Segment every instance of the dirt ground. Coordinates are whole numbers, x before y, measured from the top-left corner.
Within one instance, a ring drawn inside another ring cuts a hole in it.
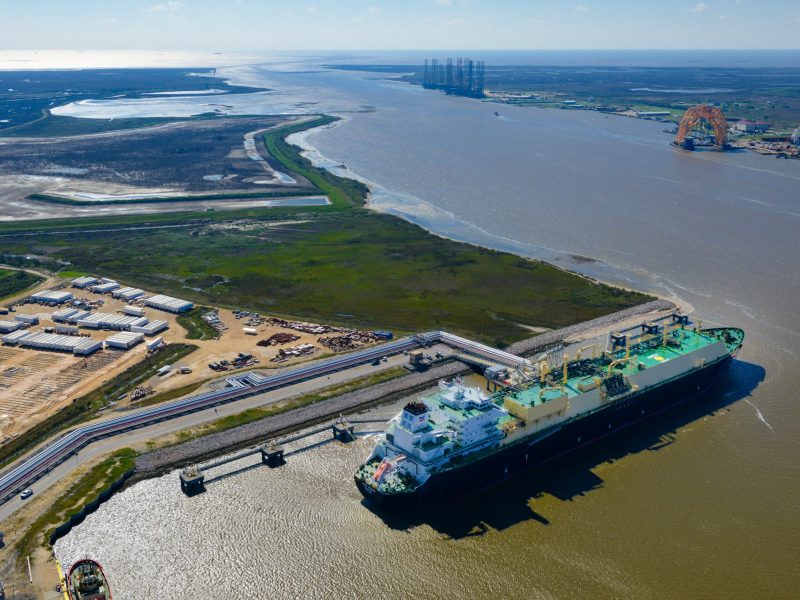
[[[147,354],[146,343],[141,343],[128,351],[105,349],[86,357],[75,357],[68,353],[45,351],[18,347],[0,346],[0,441],[4,443],[57,411],[68,403],[101,385],[144,358]],[[230,310],[219,310],[219,317],[227,328],[216,340],[187,340],[185,329],[177,323],[177,315],[146,307],[143,314],[152,320],[166,320],[170,328],[146,339],[162,336],[165,343],[193,343],[199,348],[174,365],[172,371],[163,376],[155,375],[141,384],[151,387],[156,394],[193,383],[204,382],[209,385],[243,370],[239,368],[217,373],[208,367],[209,363],[231,360],[240,352],[252,354],[259,362],[251,368],[268,369],[283,368],[332,352],[316,341],[321,336],[265,325],[256,326],[257,336],[244,333],[245,319],[238,320]],[[104,303],[97,311],[106,313],[120,313],[126,303],[109,295],[101,295],[85,290],[66,288],[73,292],[76,298],[95,300],[102,299]],[[16,306],[18,314],[31,314],[39,317],[40,324],[32,327],[31,331],[42,331],[45,327],[58,325],[51,320],[54,309],[36,304]],[[270,362],[279,349],[304,344],[313,344],[317,348],[312,354],[278,363]],[[284,346],[260,347],[257,342],[268,338],[279,331],[290,332],[301,338]],[[56,277],[50,277],[37,288],[24,292],[23,297],[41,289],[49,289],[65,281]],[[84,333],[89,333],[92,339],[103,340],[116,332],[111,331],[80,329]],[[118,403],[117,408],[131,407],[130,395]],[[189,367],[191,374],[178,373],[178,367]],[[10,306],[13,299],[3,303]]]

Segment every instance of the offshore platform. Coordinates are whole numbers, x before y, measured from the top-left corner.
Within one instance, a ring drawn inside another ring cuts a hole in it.
[[[445,92],[446,94],[476,98],[484,98],[485,61],[474,61],[468,58],[457,58],[454,64],[453,58],[447,58],[445,64],[440,63],[438,59],[425,60],[424,64],[423,85],[424,89],[435,89]]]

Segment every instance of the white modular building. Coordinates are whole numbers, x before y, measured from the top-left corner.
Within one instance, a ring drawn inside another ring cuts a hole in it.
[[[73,280],[71,282],[72,287],[76,288],[81,289],[87,288],[97,283],[98,279],[94,277],[84,276],[86,277],[80,277]]]
[[[66,308],[59,310],[52,313],[52,320],[55,322],[65,322],[71,317],[78,314],[80,310],[72,308]]]
[[[123,313],[127,315],[141,317],[145,314],[143,308],[136,306],[124,306],[123,309]]]
[[[78,326],[94,329],[105,329],[125,331],[129,330],[133,326],[140,326],[145,325],[150,321],[146,318],[127,315],[123,315],[107,313],[93,313],[77,321]]]
[[[159,337],[153,339],[147,342],[147,350],[152,351],[165,344],[164,343],[163,337],[159,336]]]
[[[28,335],[20,338],[17,343],[21,346],[35,349],[67,352],[71,352],[76,355],[88,355],[102,348],[102,342],[84,337],[79,337],[45,333],[28,333]]]
[[[56,325],[54,328],[55,333],[59,334],[68,335],[78,335],[80,332],[78,327],[69,325]]]
[[[128,349],[143,341],[145,336],[141,333],[137,333],[124,331],[115,334],[107,338],[105,342],[106,347],[121,349]]]
[[[144,299],[145,305],[153,307],[162,310],[174,313],[181,313],[192,309],[194,305],[192,302],[164,295],[157,295]]]
[[[23,324],[18,321],[4,321],[0,321],[0,333],[10,333],[18,330],[22,328]]]
[[[74,314],[66,318],[66,322],[70,324],[77,324],[81,320],[87,317],[92,314],[90,311],[79,310]]]
[[[113,292],[121,287],[119,283],[115,282],[109,282],[107,283],[102,283],[92,286],[91,289],[94,292],[98,294],[105,294]]]
[[[122,287],[111,292],[112,297],[121,299],[127,302],[141,297],[145,295],[144,291],[138,288],[126,287]]]
[[[3,344],[10,345],[14,345],[18,344],[21,339],[31,334],[30,332],[25,330],[17,330],[3,336],[2,338]]]
[[[23,323],[31,325],[35,325],[39,323],[39,317],[34,315],[20,314],[16,314],[13,318],[17,321]]]
[[[132,325],[129,330],[132,332],[142,333],[148,336],[154,335],[168,328],[168,323],[163,320],[157,320],[141,325]]]
[[[34,301],[43,304],[62,304],[71,300],[74,298],[73,294],[70,292],[59,290],[46,290],[31,294],[30,298]]]

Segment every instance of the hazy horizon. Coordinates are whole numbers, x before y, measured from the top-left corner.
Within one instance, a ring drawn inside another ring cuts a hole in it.
[[[23,3],[0,0],[0,9],[5,17],[0,24],[0,33],[6,50],[44,49],[53,50],[131,50],[247,52],[342,51],[399,51],[423,48],[434,51],[502,49],[507,50],[703,50],[797,50],[797,32],[800,28],[800,6],[790,0],[691,0],[626,2],[622,0],[584,0],[562,3],[540,1],[508,0],[501,3],[484,0],[410,0],[401,4],[384,0],[309,0],[304,2],[240,0],[122,0],[112,3],[95,0],[80,0],[68,3],[46,0]]]

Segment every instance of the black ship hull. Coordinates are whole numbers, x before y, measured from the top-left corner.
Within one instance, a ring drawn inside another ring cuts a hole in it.
[[[381,506],[410,504],[421,500],[428,501],[449,497],[465,495],[494,484],[520,472],[543,464],[558,457],[610,435],[614,434],[627,427],[701,395],[711,388],[731,359],[729,355],[681,378],[626,399],[610,403],[606,408],[565,424],[559,428],[549,432],[545,432],[533,439],[508,446],[492,455],[459,468],[433,474],[427,481],[410,493],[388,495],[377,492],[356,479],[357,486],[363,495],[371,502]]]

